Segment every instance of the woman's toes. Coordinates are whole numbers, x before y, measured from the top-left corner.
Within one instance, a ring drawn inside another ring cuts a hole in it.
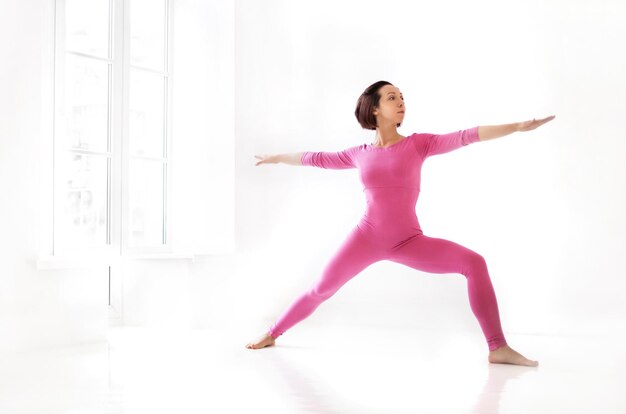
[[[268,334],[266,334],[257,341],[246,345],[246,348],[251,349],[259,349],[274,345],[275,341],[273,337],[272,337]]]

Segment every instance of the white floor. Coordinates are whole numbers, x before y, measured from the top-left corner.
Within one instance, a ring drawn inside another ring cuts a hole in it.
[[[295,329],[279,339],[277,347],[254,351],[243,348],[250,336],[206,330],[184,331],[160,331],[136,328],[111,328],[108,343],[0,355],[0,414],[55,413],[80,414],[113,413],[395,413],[569,413],[626,413],[626,352],[623,338],[522,336],[506,335],[510,345],[531,358],[538,359],[541,366],[534,368],[487,364],[487,349],[480,336],[460,333],[411,332],[373,328],[348,328],[338,331],[309,326]]]

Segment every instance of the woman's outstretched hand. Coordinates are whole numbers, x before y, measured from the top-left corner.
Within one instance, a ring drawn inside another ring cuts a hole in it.
[[[508,135],[518,131],[528,131],[533,130],[546,123],[554,119],[554,115],[538,120],[534,119],[527,121],[511,123],[499,125],[494,125],[478,126],[478,132],[479,140],[482,141],[490,140]]]
[[[255,157],[259,160],[255,165],[257,166],[263,164],[275,164],[279,162],[274,155],[255,155]]]
[[[528,131],[533,130],[546,123],[554,119],[556,115],[552,115],[543,119],[537,120],[533,118],[533,119],[528,121],[520,122],[518,127],[518,131]]]
[[[301,158],[303,153],[298,153],[277,154],[273,155],[254,155],[259,160],[256,164],[256,166],[263,164],[273,164],[282,163],[290,165],[301,165]]]

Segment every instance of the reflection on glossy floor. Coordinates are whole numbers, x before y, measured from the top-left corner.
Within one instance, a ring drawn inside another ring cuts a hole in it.
[[[240,332],[232,333],[207,330],[183,331],[159,331],[136,328],[111,328],[108,343],[33,352],[0,355],[0,413],[57,413],[80,414],[113,413],[420,413],[626,413],[626,355],[623,338],[560,337],[507,335],[510,345],[531,358],[539,360],[540,367],[534,368],[487,364],[487,350],[480,336],[460,333],[386,330],[378,328],[352,328],[339,331],[309,326],[295,329],[279,339],[276,347],[257,351],[248,350],[243,347],[251,337]]]

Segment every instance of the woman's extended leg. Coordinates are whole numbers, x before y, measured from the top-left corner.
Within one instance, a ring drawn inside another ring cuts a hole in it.
[[[377,249],[355,228],[349,235],[340,248],[324,269],[321,277],[316,283],[293,302],[270,328],[267,334],[255,343],[251,343],[246,346],[253,349],[274,345],[273,340],[296,324],[312,314],[321,303],[329,298],[343,285],[371,264],[383,259],[381,252]]]
[[[523,365],[536,365],[535,361],[528,360],[508,347],[502,330],[496,297],[484,258],[476,252],[451,241],[419,235],[394,249],[389,260],[403,264],[418,270],[433,273],[459,273],[466,276],[470,306],[481,327],[490,351],[489,362],[512,363]]]

